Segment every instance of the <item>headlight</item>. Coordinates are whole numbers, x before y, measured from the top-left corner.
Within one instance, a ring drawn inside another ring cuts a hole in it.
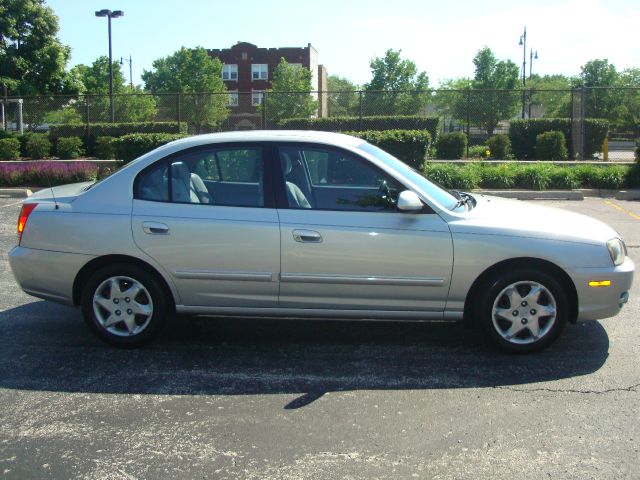
[[[621,239],[617,238],[614,238],[606,242],[612,260],[615,266],[619,266],[624,262],[626,254],[626,247],[624,243]]]

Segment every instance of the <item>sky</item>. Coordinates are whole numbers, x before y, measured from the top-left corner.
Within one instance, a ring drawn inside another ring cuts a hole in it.
[[[112,20],[113,59],[133,57],[133,82],[139,84],[143,70],[150,70],[154,59],[169,55],[181,47],[227,48],[241,40],[263,47],[304,47],[310,42],[319,53],[319,63],[326,65],[330,75],[339,75],[361,85],[371,78],[369,63],[372,58],[383,55],[387,49],[401,49],[403,57],[413,60],[420,71],[426,71],[433,87],[443,80],[473,75],[473,56],[484,46],[491,48],[499,59],[509,59],[522,66],[523,52],[518,40],[527,27],[527,76],[530,48],[538,52],[538,59],[533,62],[533,73],[576,75],[589,59],[606,58],[620,70],[626,67],[640,67],[640,44],[637,33],[640,22],[640,0],[538,0],[517,2],[500,0],[465,1],[447,0],[346,1],[324,0],[319,2],[283,0],[262,1],[166,0],[45,0],[60,20],[59,39],[73,50],[69,67],[79,63],[90,64],[100,55],[108,55],[107,19],[95,17],[94,12],[101,9],[124,10],[125,16]],[[125,62],[123,72],[128,75],[128,66]]]

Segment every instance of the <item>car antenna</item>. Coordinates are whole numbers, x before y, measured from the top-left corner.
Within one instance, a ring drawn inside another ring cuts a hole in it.
[[[51,179],[50,177],[46,177],[48,178],[49,189],[50,187],[51,192],[55,207],[55,210],[59,210],[59,205],[55,197],[54,190],[52,186]]]

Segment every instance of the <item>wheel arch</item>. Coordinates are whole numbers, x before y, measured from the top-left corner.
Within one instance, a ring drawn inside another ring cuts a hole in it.
[[[567,273],[560,267],[554,263],[543,259],[531,257],[520,257],[501,261],[489,267],[478,276],[470,288],[465,300],[464,308],[463,321],[466,326],[471,327],[475,323],[474,314],[474,308],[476,300],[481,293],[484,284],[492,277],[507,270],[523,268],[538,268],[552,275],[565,287],[569,304],[569,314],[568,321],[571,323],[576,323],[578,314],[578,297],[575,285]]]
[[[76,306],[80,305],[83,286],[90,277],[92,273],[105,266],[117,263],[123,263],[137,266],[144,269],[158,280],[169,300],[169,304],[171,309],[175,310],[176,299],[173,292],[164,276],[158,270],[148,263],[138,258],[126,255],[115,254],[96,257],[83,266],[75,277],[72,291],[73,299],[73,304]]]

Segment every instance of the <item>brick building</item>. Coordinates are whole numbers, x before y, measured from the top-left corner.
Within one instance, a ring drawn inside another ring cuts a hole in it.
[[[238,129],[249,129],[262,128],[262,117],[256,107],[262,103],[264,91],[270,89],[274,71],[282,57],[290,64],[299,65],[310,70],[312,81],[313,96],[320,99],[318,112],[318,116],[326,116],[327,102],[326,95],[316,92],[327,92],[327,69],[322,65],[318,64],[318,53],[310,43],[306,47],[262,48],[247,42],[239,42],[227,49],[209,49],[208,52],[211,57],[220,59],[223,65],[222,76],[229,92],[230,122],[232,127]]]

